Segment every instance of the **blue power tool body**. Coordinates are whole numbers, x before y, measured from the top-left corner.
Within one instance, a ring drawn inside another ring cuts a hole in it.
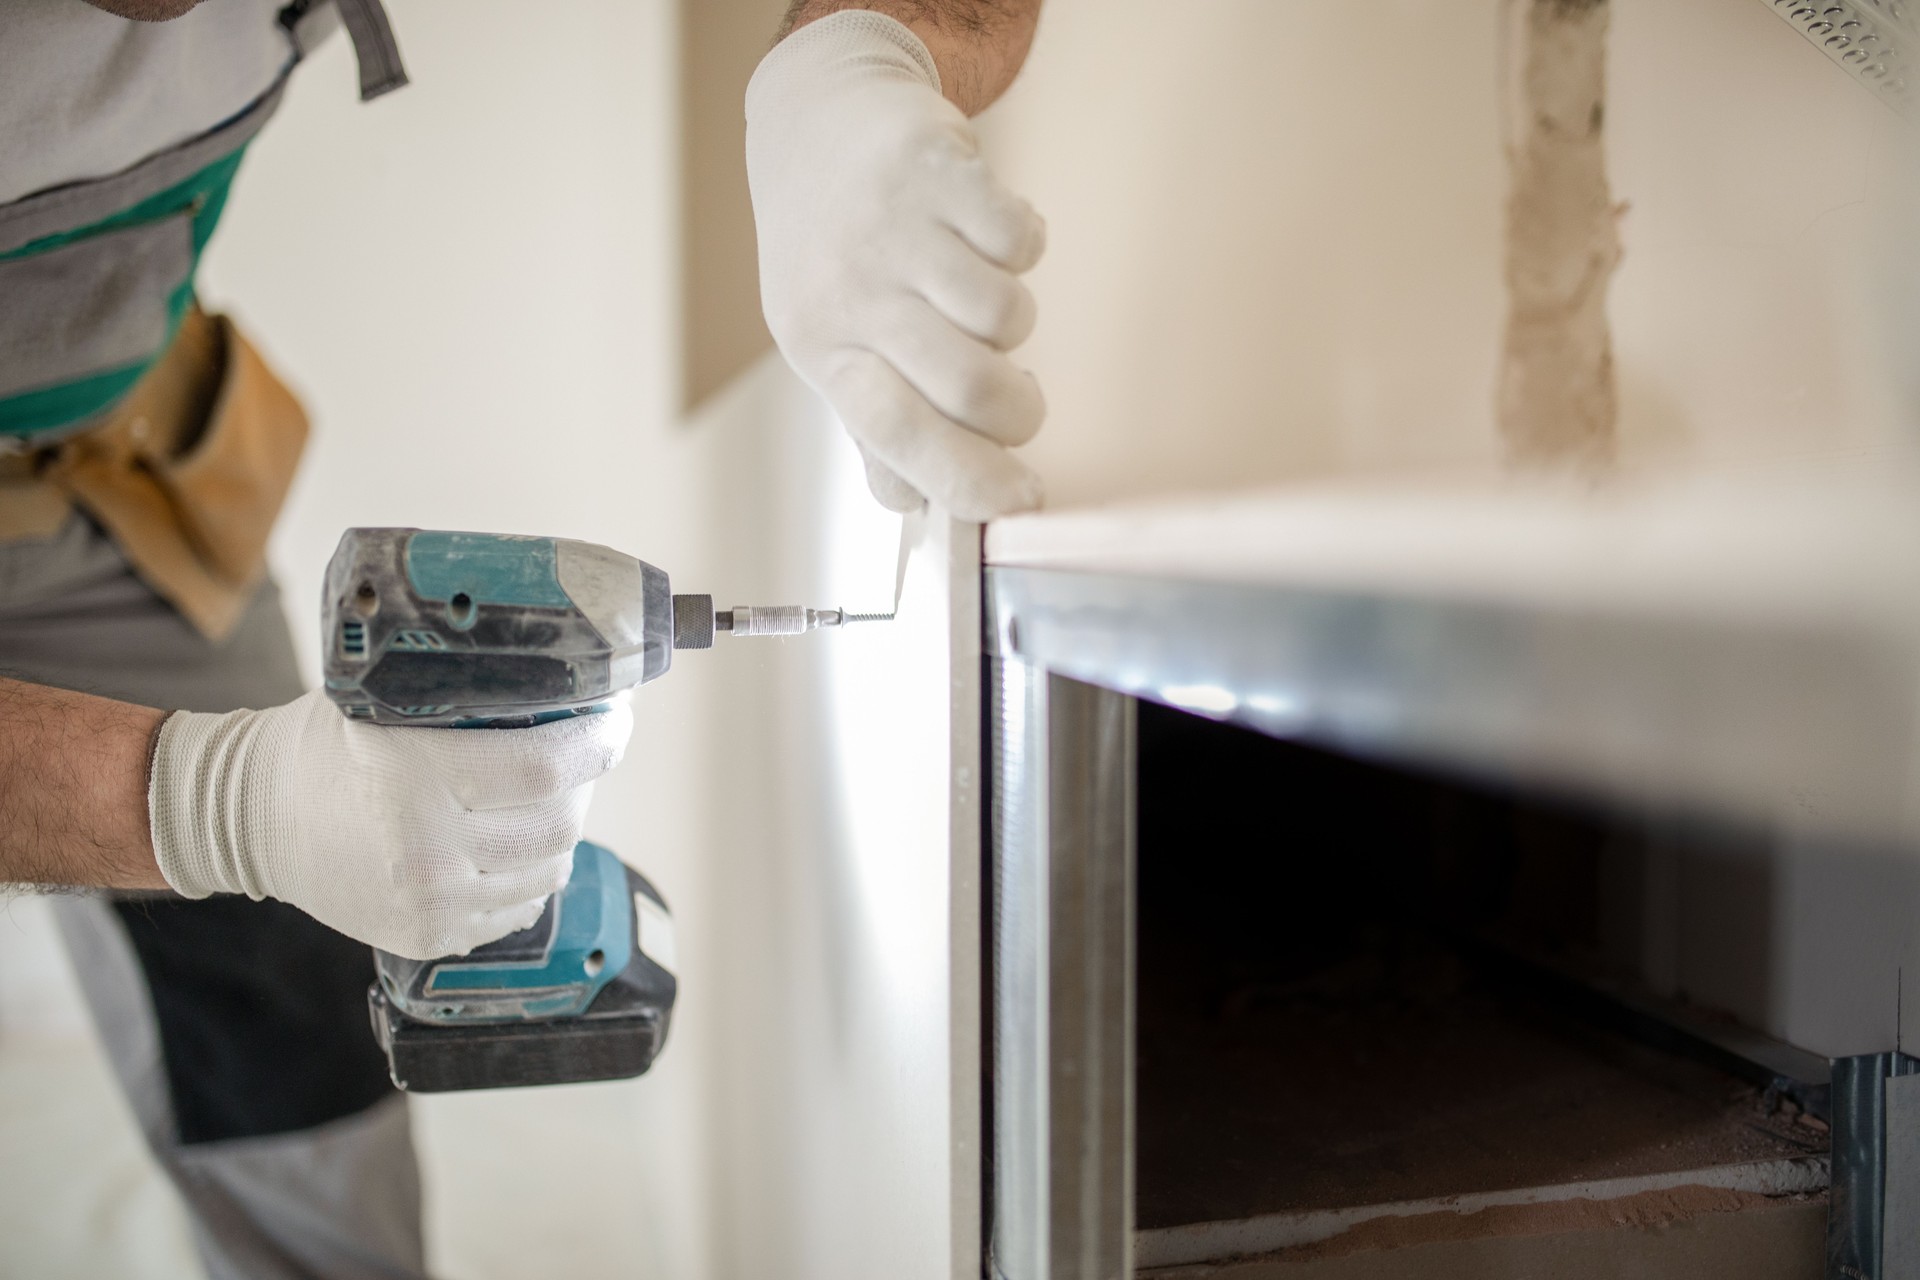
[[[715,617],[710,596],[673,597],[666,573],[611,549],[563,539],[389,528],[348,530],[329,564],[323,598],[325,691],[348,717],[373,723],[470,729],[523,727],[561,716],[593,713],[611,697],[666,672],[673,647],[711,646]],[[575,848],[572,876],[533,926],[458,957],[418,961],[376,951],[377,978],[368,995],[374,1029],[399,1088],[429,1092],[616,1079],[644,1073],[664,1043],[676,994],[671,914],[653,886],[602,847],[584,841]]]

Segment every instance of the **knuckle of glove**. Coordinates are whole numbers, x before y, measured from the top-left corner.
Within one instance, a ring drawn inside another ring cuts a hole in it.
[[[462,938],[462,913],[453,907],[443,894],[414,891],[396,894],[389,907],[384,923],[369,940],[382,949],[413,959],[427,959],[446,955],[463,954],[475,944]]]
[[[858,127],[840,143],[853,153],[851,169],[864,178],[857,186],[869,189],[911,183],[931,183],[942,173],[979,164],[980,148],[979,136],[962,112],[942,96],[923,86],[899,85],[865,103],[858,116]]]
[[[405,926],[397,927],[382,938],[371,940],[380,949],[411,960],[426,960],[465,954],[479,944],[462,936],[462,932],[448,924],[444,927],[437,923],[414,922]]]
[[[1011,351],[1031,336],[1037,317],[1037,305],[1031,292],[1019,278],[983,257],[948,233],[944,242],[936,241],[920,254],[921,293],[948,320],[1000,351]]]
[[[1010,351],[1024,343],[1032,334],[1037,322],[1037,305],[1031,291],[1013,277],[1005,277],[1003,287],[984,291],[974,304],[978,320],[975,332],[983,339],[1003,351]]]
[[[926,505],[926,498],[909,483],[889,470],[875,471],[870,469],[866,475],[870,494],[884,509],[897,514],[907,515],[922,510]]]
[[[888,466],[875,457],[865,446],[861,447],[868,487],[875,499],[888,510],[904,514],[920,510],[925,504],[924,496]]]
[[[945,204],[948,222],[983,254],[1013,273],[1022,274],[1032,269],[1043,256],[1046,243],[1045,221],[1027,200],[1005,189],[982,157],[974,156],[955,166]]]
[[[1044,493],[1039,476],[1002,450],[982,464],[957,468],[946,476],[947,497],[944,504],[959,519],[975,522],[985,522],[999,517],[1036,509],[1042,505]]]
[[[537,847],[548,856],[565,860],[569,857],[575,845],[582,837],[591,798],[591,788],[579,788],[542,809],[542,820],[538,827]]]
[[[569,854],[584,828],[585,805],[569,794],[526,811],[511,811],[493,815],[473,844],[476,864],[488,872],[506,872],[535,867]]]
[[[622,761],[634,729],[634,717],[630,702],[623,697],[613,700],[603,711],[581,719],[589,749],[587,762],[592,772],[583,780],[590,781],[608,773]]]
[[[485,738],[483,742],[458,744],[463,750],[445,755],[440,762],[446,787],[463,807],[479,810],[503,808],[563,798],[595,781],[620,763],[632,730],[632,709],[621,699],[603,711],[528,728],[446,733],[442,737]]]
[[[436,911],[446,902],[450,895],[471,873],[471,865],[458,856],[437,857],[408,849],[391,862],[388,877],[391,901],[396,908],[416,917]]]
[[[957,374],[952,411],[949,415],[961,424],[1006,446],[1024,445],[1036,435],[1044,419],[1045,407],[1036,379],[1016,368],[1005,356],[984,356],[971,359]]]
[[[1046,220],[1029,204],[1021,199],[1015,238],[1017,243],[1005,262],[1015,273],[1024,273],[1036,267],[1044,255],[1047,243]]]
[[[544,899],[536,899],[515,909],[496,913],[486,918],[485,924],[476,924],[475,929],[481,936],[479,942],[490,942],[531,927],[538,919],[544,907]]]
[[[565,865],[583,833],[587,806],[584,794],[553,806],[545,817],[545,821],[533,834],[530,847],[535,861],[556,860]]]
[[[963,520],[979,521],[1040,506],[1042,496],[1039,478],[1001,445],[984,433],[969,430],[945,417],[879,357],[863,351],[852,353],[835,368],[833,389],[827,394],[851,434],[871,456],[927,498]]]
[[[532,801],[564,794],[573,787],[571,760],[564,754],[527,748],[506,764],[498,781],[505,793],[524,801]]]
[[[902,435],[907,431],[913,405],[909,387],[896,376],[889,373],[880,357],[867,350],[845,351],[827,372],[820,389],[853,438],[871,446],[883,460],[890,460]]]
[[[992,232],[996,259],[1015,275],[1026,273],[1035,267],[1044,255],[1047,240],[1045,220],[1027,200],[1004,190],[989,176],[986,181],[994,182],[998,199],[993,212]]]
[[[911,395],[947,419],[1003,444],[1018,445],[1032,438],[1045,415],[1037,381],[1015,365],[1007,355],[966,332],[924,298],[904,295],[886,309],[890,318],[887,331],[876,335],[876,345],[907,385]],[[912,416],[912,408],[889,403],[890,412]],[[898,386],[891,397],[900,400]]]

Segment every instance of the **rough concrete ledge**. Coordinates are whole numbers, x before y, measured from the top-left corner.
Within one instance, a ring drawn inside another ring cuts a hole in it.
[[[1771,1204],[1825,1196],[1829,1165],[1825,1156],[1815,1156],[1697,1170],[1480,1193],[1418,1201],[1293,1213],[1141,1231],[1136,1235],[1135,1264],[1143,1270],[1285,1254],[1292,1261],[1442,1241],[1498,1236],[1530,1236],[1619,1227],[1661,1228],[1705,1214],[1738,1212]]]

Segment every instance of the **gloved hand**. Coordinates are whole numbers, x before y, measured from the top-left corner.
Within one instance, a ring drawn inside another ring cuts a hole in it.
[[[894,510],[914,510],[924,494],[962,519],[980,520],[1039,505],[1039,478],[1007,450],[1032,438],[1045,413],[1038,382],[1005,354],[1027,339],[1035,319],[1034,299],[1017,277],[1035,264],[1044,246],[1044,224],[1027,203],[1004,188],[989,171],[967,118],[942,96],[937,68],[923,43],[902,23],[868,10],[846,10],[806,25],[775,47],[760,64],[747,90],[747,167],[757,227],[763,306],[774,339],[796,372],[831,404],[864,454],[874,495]]]
[[[340,932],[410,959],[456,955],[535,923],[546,897],[567,882],[594,780],[618,764],[632,729],[632,710],[621,700],[606,711],[523,729],[460,730],[382,726],[350,721],[318,690],[282,707],[217,715],[177,711],[161,725],[148,790],[152,840],[160,870],[176,891],[192,899],[223,891],[286,901]]]

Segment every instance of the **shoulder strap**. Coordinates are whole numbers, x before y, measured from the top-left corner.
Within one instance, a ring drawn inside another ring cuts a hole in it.
[[[335,17],[346,27],[358,62],[361,101],[367,101],[410,83],[387,15],[381,0],[333,0],[329,11],[328,0],[290,0],[279,12],[279,21],[292,38],[297,54],[304,54],[325,35],[332,31]]]
[[[334,0],[353,45],[358,63],[361,101],[367,101],[404,86],[409,82],[391,26],[381,0]]]

